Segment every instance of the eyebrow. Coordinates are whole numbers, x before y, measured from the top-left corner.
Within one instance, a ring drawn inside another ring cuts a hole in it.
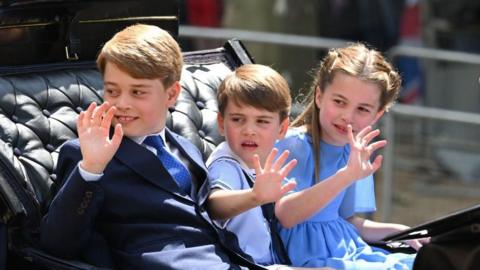
[[[261,116],[256,116],[256,118],[267,119],[272,119],[275,117],[271,116],[265,115],[259,115]],[[232,116],[245,116],[245,114],[239,113],[230,113],[227,115]]]
[[[374,105],[367,103],[360,103],[361,106],[370,108],[374,109],[375,107]],[[349,100],[346,97],[340,94],[333,93],[333,96],[338,97],[345,100]]]
[[[130,85],[130,87],[139,88],[150,88],[150,86],[145,84],[132,84],[134,85]],[[104,85],[106,85],[117,86],[118,84],[113,82],[105,81],[104,80]]]

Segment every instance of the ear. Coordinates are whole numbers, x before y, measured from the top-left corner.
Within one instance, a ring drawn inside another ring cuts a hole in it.
[[[289,124],[289,119],[287,116],[280,124],[280,129],[278,139],[283,139],[285,136],[288,130]]]
[[[320,109],[320,106],[323,94],[320,88],[319,87],[318,85],[315,90],[315,103],[318,109],[319,107]]]
[[[174,106],[179,95],[181,90],[181,86],[179,81],[175,81],[167,90],[166,88],[167,96],[167,107],[172,107]]]
[[[224,119],[221,113],[219,112],[217,115],[217,124],[219,132],[222,136],[225,136],[224,127]]]
[[[381,109],[383,110],[379,110],[376,114],[374,120],[371,125],[373,125],[382,117],[385,112],[385,109]]]

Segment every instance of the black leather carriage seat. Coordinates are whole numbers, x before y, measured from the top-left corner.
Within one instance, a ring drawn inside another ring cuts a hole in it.
[[[39,264],[47,265],[53,269],[92,269],[80,262],[67,261],[52,257],[41,251],[38,245],[38,231],[40,219],[46,210],[56,187],[54,171],[59,149],[65,141],[76,137],[76,120],[79,112],[83,110],[93,101],[102,103],[102,80],[92,61],[86,63],[71,63],[20,68],[0,74],[0,201],[1,224],[8,229],[9,251]],[[230,40],[222,48],[184,53],[185,66],[181,78],[182,91],[176,104],[170,111],[166,126],[192,141],[200,150],[206,159],[216,145],[223,140],[216,127],[216,115],[218,110],[216,98],[216,91],[224,76],[237,66],[253,62],[248,53],[238,40]]]

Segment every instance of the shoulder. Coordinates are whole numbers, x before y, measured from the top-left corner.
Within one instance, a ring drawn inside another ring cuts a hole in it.
[[[284,139],[280,140],[276,143],[276,147],[280,150],[300,151],[305,151],[305,149],[309,149],[310,147],[311,142],[311,138],[303,129],[297,128],[290,128],[287,132],[287,133]]]
[[[289,155],[287,161],[295,159],[298,163],[296,165],[290,173],[288,177],[290,178],[294,178],[298,183],[304,179],[308,180],[310,179],[308,175],[313,172],[314,164],[314,156],[313,149],[311,145],[311,137],[303,130],[296,128],[291,128],[287,133],[285,138],[277,143],[275,146],[279,151],[279,154],[285,150],[289,150]],[[297,185],[297,190],[299,188]]]
[[[59,151],[59,158],[65,157],[68,156],[76,156],[81,153],[80,148],[80,144],[79,139],[73,139],[65,142],[60,146]]]
[[[236,175],[243,175],[243,170],[241,164],[235,159],[233,157],[223,156],[224,157],[219,157],[210,162],[208,168],[209,172],[214,176],[214,175],[219,176],[224,176],[228,177],[231,174],[232,178]]]
[[[80,144],[78,139],[75,139],[64,142],[60,147],[59,154],[56,165],[54,170],[56,176],[54,182],[56,185],[61,186],[66,179],[70,173],[75,167],[82,157],[81,155]],[[52,190],[55,190],[55,187],[52,187]]]
[[[170,133],[175,139],[176,140],[183,145],[183,144],[192,145],[193,147],[193,143],[189,141],[189,140],[181,135],[178,134],[172,131],[169,131]]]
[[[210,186],[225,189],[232,189],[230,190],[242,189],[245,187],[246,179],[243,171],[240,164],[234,159],[226,157],[222,157],[215,160],[209,164],[208,170],[209,172]]]
[[[189,140],[181,135],[178,134],[166,128],[166,132],[168,132],[171,137],[172,138],[176,141],[177,145],[177,147],[182,148],[187,151],[187,153],[191,155],[193,151],[197,157],[198,158],[203,159],[202,154],[198,148]]]
[[[198,150],[198,149],[191,141],[179,134],[174,132],[167,128],[165,130],[166,134],[167,133],[183,148],[193,148]]]
[[[216,159],[210,163],[208,167],[209,171],[216,170],[235,171],[242,171],[241,165],[234,159],[230,157],[222,157]]]
[[[78,138],[74,139],[72,139],[65,142],[64,143],[61,147],[62,151],[64,149],[76,149],[80,148],[80,143]]]

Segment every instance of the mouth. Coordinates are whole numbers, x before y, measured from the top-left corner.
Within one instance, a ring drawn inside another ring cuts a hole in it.
[[[259,145],[255,142],[251,141],[246,141],[241,143],[242,148],[251,149],[256,149],[258,146]]]
[[[342,125],[334,124],[333,125],[338,132],[342,134],[348,134],[348,130],[346,125]],[[353,130],[352,131],[355,135],[355,130]]]
[[[338,132],[343,134],[347,134],[347,130],[348,131],[346,126],[334,124],[333,125]]]
[[[116,115],[115,118],[116,119],[118,123],[123,124],[121,125],[127,124],[137,119],[138,117],[129,116],[121,115]]]

